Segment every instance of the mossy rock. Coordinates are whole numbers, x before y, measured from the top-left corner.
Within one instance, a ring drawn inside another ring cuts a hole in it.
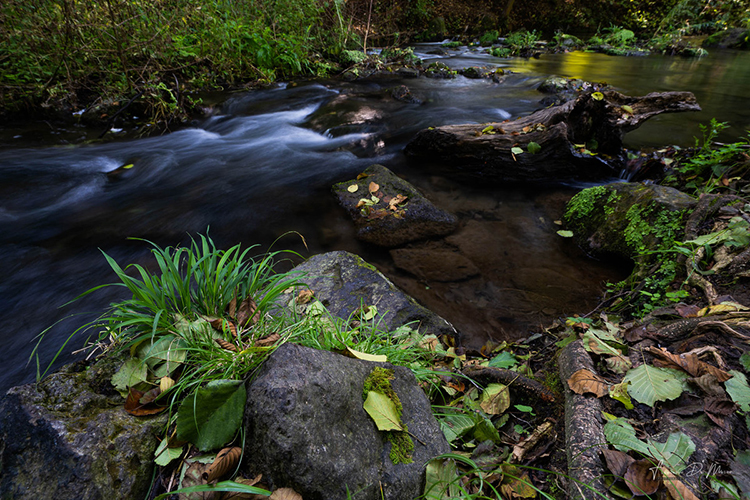
[[[111,377],[124,360],[116,356],[110,356],[90,366],[82,362],[71,364],[37,384],[28,384],[12,388],[0,401],[0,499],[34,498],[80,499],[125,498],[145,498],[150,488],[153,470],[153,456],[157,443],[156,435],[165,426],[166,416],[136,418],[123,410],[123,400],[110,384]]]
[[[566,227],[572,231],[577,242],[586,252],[595,257],[614,257],[636,261],[647,251],[656,251],[680,238],[684,232],[683,220],[696,203],[694,198],[675,189],[662,186],[637,183],[613,183],[585,189],[572,198],[566,208],[564,219]]]
[[[720,31],[711,35],[703,42],[702,46],[705,48],[728,48],[745,49],[750,48],[750,30],[742,28],[734,28],[731,29]]]

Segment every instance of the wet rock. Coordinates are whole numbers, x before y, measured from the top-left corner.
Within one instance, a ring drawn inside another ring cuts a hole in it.
[[[381,273],[357,255],[342,251],[338,251],[316,255],[294,269],[302,274],[302,279],[315,293],[316,298],[322,302],[332,314],[347,319],[364,305],[376,305],[381,314],[384,327],[391,329],[412,322],[423,332],[458,337],[458,334],[450,323],[417,302],[394,285]]]
[[[429,78],[445,78],[449,79],[456,78],[457,72],[453,70],[448,66],[444,63],[437,61],[432,63],[424,70],[424,75]]]
[[[356,499],[364,500],[409,500],[421,496],[424,479],[424,464],[433,457],[449,451],[449,447],[431,411],[430,404],[410,370],[385,363],[376,363],[348,358],[334,353],[286,344],[276,350],[263,365],[259,374],[248,386],[248,403],[245,414],[247,436],[245,454],[251,474],[259,473],[275,487],[292,487],[307,500],[343,500],[357,491]],[[377,365],[393,369],[395,378],[391,383],[403,406],[402,421],[415,437],[411,463],[393,464],[389,456],[391,444],[363,408],[363,387],[365,380]]]
[[[458,224],[455,216],[437,208],[411,185],[398,177],[385,167],[377,164],[365,169],[363,178],[335,184],[332,189],[340,203],[349,213],[357,228],[357,237],[365,242],[385,247],[394,247],[422,239],[447,235],[453,232]],[[370,186],[377,185],[378,189],[371,193]]]
[[[750,30],[743,28],[732,28],[714,33],[705,40],[702,45],[705,48],[734,48],[738,49],[745,48],[745,49],[750,48]]]
[[[487,77],[494,72],[492,70],[487,68],[481,67],[468,67],[458,71],[460,74],[467,78],[474,79],[479,79]]]
[[[165,417],[135,418],[124,411],[121,397],[111,388],[110,379],[122,359],[109,359],[86,368],[84,363],[69,365],[39,383],[13,387],[0,401],[0,499],[46,499],[67,500],[144,498],[149,491],[153,468],[153,456],[157,443],[156,434],[164,427]]]
[[[572,230],[577,242],[587,253],[599,257],[613,256],[626,259],[633,259],[637,257],[640,249],[657,249],[661,241],[678,236],[684,229],[682,220],[686,213],[695,206],[696,200],[683,192],[664,186],[635,183],[613,183],[608,185],[585,189],[572,198],[567,207],[564,218],[566,226]]]
[[[419,70],[413,67],[400,67],[396,72],[397,75],[406,78],[419,78]]]
[[[480,271],[472,261],[456,252],[441,250],[417,249],[405,249],[392,249],[390,253],[397,267],[413,274],[421,280],[447,282],[460,281],[478,275]]]
[[[392,97],[397,100],[403,102],[415,104],[420,104],[423,102],[412,95],[410,89],[406,85],[402,85],[392,90],[394,91],[391,92]]]

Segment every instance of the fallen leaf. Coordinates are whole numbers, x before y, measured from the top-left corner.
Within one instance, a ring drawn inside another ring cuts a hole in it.
[[[387,396],[375,391],[369,391],[363,407],[373,420],[380,431],[396,430],[401,432],[403,429],[394,402]]]
[[[609,384],[600,376],[586,369],[582,369],[577,371],[569,378],[567,382],[571,390],[578,394],[592,393],[598,397],[602,397],[609,393]]]
[[[720,427],[725,428],[724,416],[725,417],[733,414],[738,407],[734,402],[723,398],[712,397],[706,399],[704,403],[704,411],[709,418]]]
[[[254,325],[259,321],[259,315],[257,314],[257,306],[252,297],[247,297],[239,306],[237,312],[237,317],[236,317],[238,325],[243,326],[248,325],[246,324]]]
[[[363,173],[358,174],[356,180],[360,180],[369,176],[371,174],[368,174],[363,172]]]
[[[593,92],[591,95],[591,97],[595,100],[600,101],[604,99],[604,95],[600,92]]]
[[[348,192],[353,193],[357,192],[359,188],[358,184],[353,184],[349,186],[348,185],[347,190]]]
[[[169,377],[169,376],[165,376],[160,379],[160,388],[161,392],[165,392],[175,385],[175,380]]]
[[[625,474],[624,479],[627,485],[634,494],[639,496],[646,495],[650,495],[656,492],[662,484],[662,475],[658,468],[648,459],[642,459],[633,462],[629,465]]]
[[[160,386],[158,386],[144,393],[143,395],[139,400],[139,404],[146,405],[153,402],[162,392]]]
[[[256,494],[240,492],[225,492],[221,500],[263,500],[269,497]],[[242,478],[242,477],[234,479],[235,482],[246,486],[254,486],[259,483],[262,477],[262,474],[258,474],[255,478]]]
[[[726,392],[715,376],[709,373],[706,373],[700,377],[690,378],[687,380],[695,384],[708,396],[724,397],[726,396]]]
[[[274,491],[273,491],[270,497],[269,496],[270,500],[303,500],[302,496],[294,490],[290,488],[280,488]]]
[[[354,350],[349,347],[348,346],[345,350],[344,354],[350,357],[363,360],[379,362],[387,362],[387,355],[378,355],[370,354]]]
[[[574,236],[574,233],[572,231],[568,230],[558,230],[556,233],[560,236],[562,237],[569,238]]]
[[[267,347],[272,345],[276,343],[282,337],[278,333],[274,333],[266,337],[255,341],[254,345],[257,347]]]
[[[377,192],[380,188],[380,186],[374,182],[371,181],[369,184],[368,189],[371,194],[373,194]]]
[[[499,415],[505,412],[510,405],[510,397],[507,386],[496,383],[492,383],[487,386],[482,393],[480,405],[483,411],[489,415]]]
[[[397,194],[396,196],[390,199],[388,203],[391,210],[397,210],[397,206],[407,201],[408,197],[402,194]]]
[[[620,107],[626,112],[631,115],[634,115],[634,111],[632,107],[628,105],[624,105]]]
[[[672,498],[682,500],[700,500],[691,490],[667,469],[665,467],[661,467],[661,471],[663,475],[663,483]]]
[[[215,340],[220,347],[226,350],[234,352],[237,352],[237,346],[223,339],[215,339]]]
[[[680,303],[675,306],[675,309],[680,316],[684,318],[690,318],[697,317],[700,310],[699,306],[693,305],[688,305]]]
[[[202,479],[208,483],[212,482],[223,477],[236,468],[240,461],[242,454],[242,449],[239,447],[228,447],[219,451],[211,465],[202,473]]]
[[[197,461],[189,464],[184,464],[187,466],[184,475],[180,484],[180,488],[186,488],[198,486],[204,484],[203,482],[202,475],[207,466],[207,465]],[[200,491],[202,492],[180,493],[179,496],[179,500],[213,500],[217,499],[220,492],[214,491]]]
[[[134,416],[144,416],[153,415],[163,411],[168,407],[164,406],[158,406],[154,403],[146,404],[142,404],[140,401],[145,393],[137,390],[131,387],[124,405],[125,411]]]
[[[315,293],[311,290],[307,290],[303,289],[299,293],[296,300],[297,304],[305,304],[309,303],[312,299]]]
[[[644,350],[659,357],[662,362],[658,364],[664,367],[681,369],[694,377],[699,377],[707,373],[714,375],[720,383],[728,380],[732,377],[729,373],[714,366],[699,360],[697,355],[693,353],[688,353],[677,355],[671,353],[664,348],[648,347]]]
[[[602,451],[608,468],[612,474],[619,478],[623,478],[628,468],[636,460],[626,453],[617,450],[603,449]]]

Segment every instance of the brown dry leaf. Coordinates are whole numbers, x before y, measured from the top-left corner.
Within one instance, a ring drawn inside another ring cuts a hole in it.
[[[707,373],[714,375],[720,383],[733,378],[730,374],[714,366],[699,360],[697,355],[693,353],[688,353],[677,355],[668,352],[665,348],[647,347],[645,350],[662,359],[664,363],[653,363],[658,366],[682,369],[694,377],[698,377]]]
[[[237,330],[236,325],[222,318],[205,318],[211,325],[214,329],[222,332],[226,331],[230,331],[235,338],[237,335]]]
[[[140,403],[140,399],[146,394],[131,387],[124,405],[124,409],[130,414],[136,416],[144,416],[153,415],[163,411],[168,407],[164,406],[158,406],[153,402],[146,405]]]
[[[360,200],[356,206],[356,208],[360,208],[366,204],[366,200],[362,199],[360,199]]]
[[[234,352],[237,352],[237,346],[223,339],[215,339],[215,340],[220,347],[226,350]]]
[[[230,302],[227,307],[227,312],[229,317],[235,317],[236,313],[237,306],[236,299],[236,295]]]
[[[665,467],[661,467],[661,471],[664,477],[663,479],[663,483],[671,496],[675,499],[684,500],[699,500],[699,498],[683,483],[667,469]]]
[[[357,177],[356,180],[360,180],[369,176],[371,174],[367,174],[363,172],[364,173],[360,173]]]
[[[407,201],[408,199],[409,198],[404,195],[400,194],[397,194],[396,196],[392,198],[388,201],[389,207],[392,210],[397,210],[398,206],[399,205]]]
[[[270,500],[302,500],[302,496],[291,488],[280,488],[274,491],[273,491],[270,497],[269,496]]]
[[[567,382],[571,390],[578,394],[592,393],[598,397],[602,397],[609,393],[609,384],[600,376],[586,369],[582,369],[577,371],[569,378]]]
[[[619,478],[623,478],[629,467],[636,460],[626,453],[617,450],[603,449],[602,451],[608,468],[613,475]]]
[[[262,339],[256,340],[254,344],[257,347],[265,347],[270,346],[276,343],[281,338],[278,333],[274,333]]]
[[[737,409],[737,405],[732,401],[722,398],[712,397],[706,399],[704,403],[704,411],[709,418],[720,427],[725,428],[725,424],[724,417],[732,414]]]
[[[201,475],[202,479],[208,483],[212,482],[223,477],[236,468],[240,461],[242,454],[242,448],[238,447],[227,447],[218,452],[214,460],[210,465]]]
[[[624,476],[624,480],[631,491],[636,495],[650,495],[656,492],[662,484],[662,474],[653,464],[649,459],[641,459],[630,464]]]
[[[143,395],[139,400],[140,405],[147,405],[155,401],[157,397],[161,394],[162,390],[160,385],[146,392]]]
[[[190,464],[190,465],[187,469],[180,485],[181,488],[185,488],[204,484],[202,477],[203,474],[208,465],[196,461]],[[207,491],[205,492],[179,493],[179,500],[216,500],[221,492]]]
[[[699,306],[693,305],[688,305],[680,303],[674,307],[676,311],[682,318],[692,318],[697,317],[700,310]]]
[[[368,191],[372,194],[376,193],[380,188],[380,186],[374,182],[370,182],[368,187]]]
[[[239,305],[236,318],[238,325],[242,326],[251,325],[255,325],[259,319],[259,314],[257,314],[257,306],[252,297],[248,297]]]
[[[225,492],[221,500],[266,500],[268,497],[264,495],[255,494],[238,492]],[[248,486],[254,486],[258,484],[262,478],[262,474],[258,474],[255,478],[251,479],[242,477],[234,479],[235,482]]]
[[[298,295],[296,300],[297,304],[303,305],[309,303],[312,299],[315,293],[311,290],[301,290]]]
[[[707,395],[725,398],[727,394],[715,376],[709,373],[706,373],[700,377],[690,378],[687,380],[695,384]]]

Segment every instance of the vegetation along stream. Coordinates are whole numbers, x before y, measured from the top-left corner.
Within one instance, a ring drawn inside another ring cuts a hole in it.
[[[109,287],[60,309],[84,290],[116,279],[100,251],[123,263],[151,264],[148,244],[127,237],[144,238],[162,246],[184,244],[190,236],[207,230],[219,247],[258,244],[257,250],[292,248],[304,256],[340,248],[362,255],[418,300],[452,322],[465,335],[468,346],[477,349],[490,339],[519,338],[555,318],[594,308],[603,282],[621,279],[628,271],[588,260],[571,242],[555,234],[564,203],[582,186],[574,182],[552,185],[508,185],[501,188],[461,184],[428,165],[410,165],[400,151],[420,129],[446,124],[496,121],[528,114],[542,107],[537,86],[549,74],[611,83],[619,91],[633,95],[663,90],[692,90],[703,108],[701,113],[659,116],[626,138],[629,148],[656,147],[668,144],[691,145],[699,125],[714,117],[732,125],[719,140],[732,141],[750,126],[750,53],[714,51],[701,60],[666,57],[617,57],[579,52],[543,56],[539,59],[498,59],[480,51],[456,50],[440,56],[430,56],[431,45],[419,45],[415,51],[428,62],[434,57],[454,68],[476,65],[501,66],[511,71],[499,84],[487,79],[389,79],[281,84],[268,90],[222,95],[211,117],[190,128],[155,138],[70,146],[100,132],[77,128],[62,130],[46,124],[23,130],[0,128],[0,305],[5,316],[2,334],[0,389],[32,380],[35,368],[27,364],[37,333],[54,324],[39,358],[47,363],[67,336],[103,309],[123,291]],[[447,283],[441,277],[441,263],[394,261],[388,252],[357,243],[351,222],[329,193],[331,184],[352,178],[372,163],[382,163],[411,182],[440,207],[458,215],[461,229],[445,239],[418,244],[416,248],[448,250],[471,260],[479,271]],[[392,90],[404,84],[421,103],[406,103],[392,98]],[[82,338],[68,345],[58,364],[75,358],[70,352],[81,345]]]

